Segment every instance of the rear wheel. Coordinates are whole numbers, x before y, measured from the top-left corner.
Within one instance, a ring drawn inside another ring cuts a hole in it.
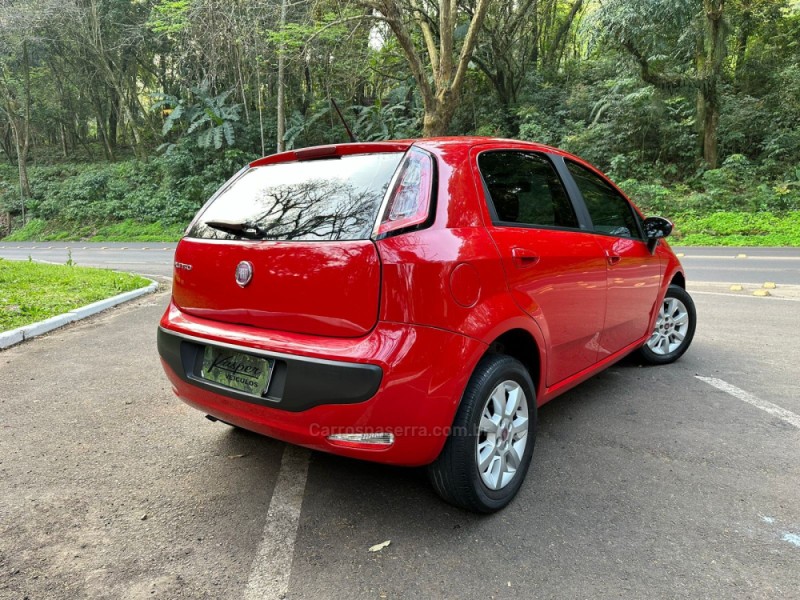
[[[667,364],[673,362],[683,355],[690,345],[694,335],[696,324],[696,310],[691,296],[681,287],[674,285],[670,285],[659,312],[654,330],[651,336],[640,350],[640,354],[645,361],[652,364]]]
[[[448,502],[472,511],[485,513],[497,511],[507,505],[517,493],[525,477],[531,461],[536,436],[536,406],[533,382],[525,367],[514,358],[491,353],[480,361],[470,380],[455,419],[451,433],[440,456],[428,469],[430,479],[438,494]]]

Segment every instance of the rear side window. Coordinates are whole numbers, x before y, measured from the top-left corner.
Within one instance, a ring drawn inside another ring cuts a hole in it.
[[[623,197],[598,175],[572,161],[567,160],[566,164],[582,195],[592,221],[594,230],[600,233],[629,238],[642,239],[637,219],[628,201]]]
[[[519,224],[548,227],[578,228],[579,224],[573,207],[552,164],[545,158],[536,154],[517,151],[484,152],[479,156],[478,164],[496,214],[497,221],[504,224]]]
[[[258,166],[247,170],[217,196],[192,226],[188,237],[215,239],[312,240],[323,241],[368,239],[372,233],[381,205],[393,175],[403,157],[403,153],[379,153],[345,156],[339,158]]]

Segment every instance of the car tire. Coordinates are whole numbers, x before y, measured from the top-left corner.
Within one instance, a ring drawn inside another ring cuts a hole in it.
[[[674,285],[670,285],[660,308],[655,327],[650,337],[640,349],[640,356],[647,363],[657,365],[672,363],[682,356],[690,346],[695,332],[696,324],[696,310],[691,296],[681,287]]]
[[[481,359],[471,377],[464,393],[449,436],[439,457],[428,468],[429,479],[436,491],[445,501],[473,512],[488,513],[502,509],[514,498],[523,483],[532,458],[536,434],[537,416],[534,386],[527,369],[515,358],[498,354],[488,354]]]

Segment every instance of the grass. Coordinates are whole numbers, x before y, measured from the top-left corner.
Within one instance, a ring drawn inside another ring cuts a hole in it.
[[[131,220],[106,224],[87,224],[66,222],[49,222],[39,219],[32,219],[23,227],[4,238],[3,241],[74,241],[78,240],[96,242],[162,242],[178,241],[182,235],[185,225],[176,224],[166,225],[159,222],[151,223],[141,223]]]
[[[65,313],[90,303],[148,285],[149,281],[139,276],[100,269],[68,265],[53,265],[22,261],[11,261],[0,259],[0,331],[7,331]]]
[[[675,217],[675,233],[671,241],[676,245],[699,246],[735,246],[800,247],[800,211],[792,211],[781,215],[768,212],[749,213],[745,212],[717,212],[706,215],[679,215]]]

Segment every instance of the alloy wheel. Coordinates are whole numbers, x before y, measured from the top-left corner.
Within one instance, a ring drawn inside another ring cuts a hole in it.
[[[687,308],[679,299],[672,297],[667,297],[662,304],[653,333],[646,344],[652,352],[658,355],[667,355],[677,350],[684,341],[689,328],[689,314]]]
[[[521,386],[513,380],[506,380],[495,387],[486,402],[481,413],[476,449],[478,469],[483,482],[490,490],[499,490],[510,484],[519,470],[528,440],[529,419],[527,398]]]

